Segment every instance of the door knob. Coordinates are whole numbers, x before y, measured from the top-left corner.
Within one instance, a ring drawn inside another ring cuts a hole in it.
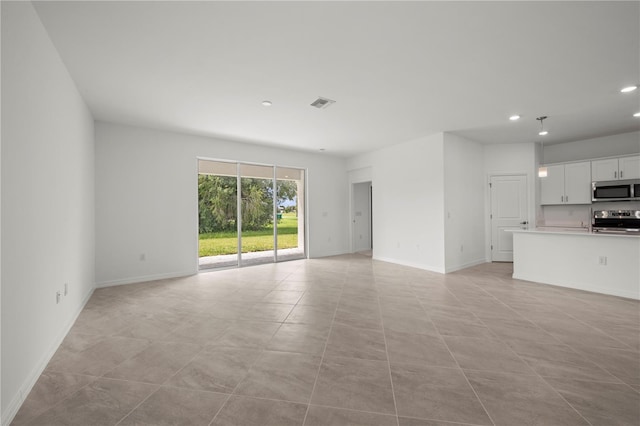
[[[522,221],[524,222],[520,222],[520,224],[524,225],[528,224],[528,221]]]

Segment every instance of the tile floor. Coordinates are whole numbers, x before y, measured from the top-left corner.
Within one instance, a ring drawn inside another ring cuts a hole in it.
[[[341,425],[392,426],[499,425],[640,425],[640,304],[636,301],[513,280],[511,264],[486,264],[447,275],[443,275],[376,261],[358,254],[204,273],[191,277],[101,289],[96,291],[15,418],[14,425],[293,425],[322,426]]]

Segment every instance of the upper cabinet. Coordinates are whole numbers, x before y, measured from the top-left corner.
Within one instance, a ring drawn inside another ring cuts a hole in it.
[[[611,159],[595,160],[591,162],[591,172],[593,181],[599,181],[618,180],[618,159],[616,158]]]
[[[542,205],[559,204],[564,204],[564,176],[565,166],[561,164],[562,165],[554,165],[546,166],[547,170],[547,175],[540,178],[540,185],[541,197],[540,201]]]
[[[586,162],[560,164],[547,166],[547,176],[540,178],[541,188],[541,205],[568,204],[591,204],[591,162]]]
[[[640,156],[630,156],[628,157],[614,158],[599,160],[595,160],[591,162],[591,173],[593,181],[607,181],[625,179],[640,179]]]
[[[590,162],[582,162],[578,163],[570,163],[565,165],[565,203],[570,204],[591,204],[592,200],[591,187],[591,168]]]
[[[619,158],[619,175],[621,179],[640,179],[640,156],[633,156],[631,157],[625,157]]]

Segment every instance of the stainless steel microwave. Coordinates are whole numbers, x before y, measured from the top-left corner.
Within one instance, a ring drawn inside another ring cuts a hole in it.
[[[629,201],[640,200],[640,179],[631,179],[629,180],[608,181],[592,182],[592,202],[618,201]]]

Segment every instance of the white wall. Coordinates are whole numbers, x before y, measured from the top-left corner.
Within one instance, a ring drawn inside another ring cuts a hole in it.
[[[90,295],[94,285],[94,139],[93,119],[30,3],[26,2],[2,2],[2,177],[1,181],[2,275],[2,423],[9,422]],[[56,291],[62,291],[65,283],[69,283],[69,293],[56,305]]]
[[[445,219],[445,269],[447,273],[485,262],[484,204],[485,200],[484,189],[485,185],[483,161],[483,145],[450,133],[444,133],[444,171]]]
[[[524,174],[527,178],[528,196],[528,222],[532,228],[536,222],[536,212],[538,203],[536,202],[537,166],[537,159],[536,155],[538,151],[535,143],[526,143],[524,144],[492,144],[483,146],[484,157],[484,173],[485,177],[484,182],[485,204],[484,214],[486,242],[485,251],[487,261],[491,261],[491,233],[490,210],[489,176],[496,175]]]
[[[97,122],[96,127],[96,280],[98,286],[110,285],[197,273],[197,157],[243,161],[307,168],[308,195],[309,257],[319,257],[346,253],[349,247],[347,177],[344,159],[324,154],[307,153],[175,133]],[[145,261],[140,260],[143,253],[147,256]]]
[[[444,182],[443,159],[443,135],[440,133],[410,141],[352,158],[348,162],[349,171],[371,166],[373,193],[373,258],[377,259],[444,273]]]
[[[544,154],[543,163],[549,163],[575,161],[605,157],[620,156],[640,153],[640,132],[631,132],[610,136],[559,144],[544,146]]]
[[[2,281],[2,261],[1,263],[2,254],[1,250],[2,244],[2,228],[1,224],[2,198],[0,192],[0,383],[1,385],[2,369],[2,360],[1,356],[2,348],[2,335],[1,331],[2,321],[1,297]],[[2,114],[1,101],[0,103],[0,189],[2,186],[2,166],[1,168],[2,160]],[[2,402],[2,387],[0,384],[0,424],[2,424],[3,415]],[[2,8],[0,5],[0,47],[2,44]],[[0,84],[0,99],[2,99],[2,84]],[[2,79],[1,65],[0,67],[0,82]],[[0,59],[0,65],[2,62]]]

